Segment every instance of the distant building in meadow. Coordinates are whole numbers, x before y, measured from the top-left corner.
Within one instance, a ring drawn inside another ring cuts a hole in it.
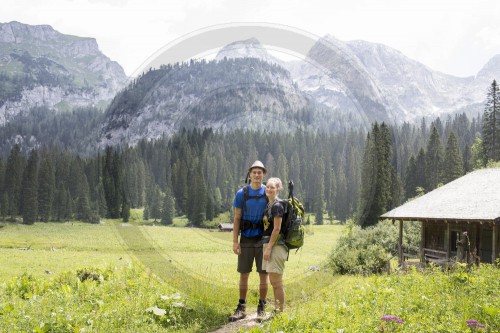
[[[233,223],[220,223],[218,226],[219,231],[224,232],[232,232],[233,228]]]

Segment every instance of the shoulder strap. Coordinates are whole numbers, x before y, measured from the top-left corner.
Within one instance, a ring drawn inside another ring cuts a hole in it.
[[[241,218],[243,218],[243,214],[246,208],[246,201],[248,200],[249,196],[249,192],[248,185],[245,185],[244,189],[243,187],[244,196],[244,200],[242,206],[241,214]]]
[[[291,202],[291,211],[293,212],[294,208],[294,201],[293,190],[294,184],[292,180],[290,180],[288,184],[288,189],[289,193],[288,197],[290,202]],[[291,201],[290,200],[291,198]]]
[[[244,212],[246,208],[246,201],[250,199],[258,199],[264,197],[266,197],[266,201],[267,199],[266,195],[265,193],[253,196],[250,196],[249,193],[249,185],[245,185],[244,189],[243,187],[244,196],[244,200],[242,206],[242,217]]]

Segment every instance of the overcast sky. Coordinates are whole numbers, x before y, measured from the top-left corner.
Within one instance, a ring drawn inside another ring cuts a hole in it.
[[[17,21],[28,24],[49,24],[61,33],[96,38],[102,52],[122,65],[128,75],[132,74],[150,57],[163,47],[189,34],[215,25],[242,22],[258,22],[284,25],[319,36],[329,34],[340,40],[346,41],[358,39],[388,45],[435,70],[458,76],[475,75],[489,59],[500,52],[500,0],[276,0],[3,0],[0,11],[0,22]]]

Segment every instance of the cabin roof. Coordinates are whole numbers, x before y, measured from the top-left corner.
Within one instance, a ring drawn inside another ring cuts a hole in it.
[[[380,216],[381,219],[407,220],[415,221],[432,220],[482,222],[500,222],[500,168],[490,168],[477,170],[459,178],[428,193],[404,204]]]

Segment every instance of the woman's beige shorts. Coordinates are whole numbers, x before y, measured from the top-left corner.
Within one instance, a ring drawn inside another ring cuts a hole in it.
[[[286,246],[282,245],[275,244],[272,249],[271,253],[271,257],[269,261],[263,260],[262,263],[262,269],[270,273],[284,274],[285,262],[288,258],[288,250]],[[262,246],[267,246],[267,243]]]

